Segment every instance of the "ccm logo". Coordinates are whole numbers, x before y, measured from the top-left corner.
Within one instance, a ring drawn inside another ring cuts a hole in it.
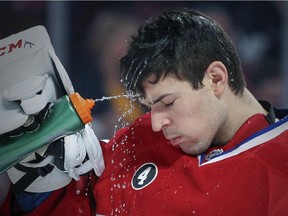
[[[6,46],[2,47],[0,47],[0,57],[10,53],[17,49],[19,49],[23,47],[24,49],[26,46],[26,45],[30,47],[31,49],[33,44],[33,46],[36,45],[32,43],[27,41],[24,42],[24,48],[23,45],[23,40],[21,39],[16,43],[12,43]]]

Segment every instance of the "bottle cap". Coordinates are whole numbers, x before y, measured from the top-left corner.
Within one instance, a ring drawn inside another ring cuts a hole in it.
[[[94,106],[95,104],[94,100],[90,99],[83,99],[79,94],[79,93],[74,92],[76,93],[72,93],[69,97],[83,123],[86,124],[92,121],[91,110]]]

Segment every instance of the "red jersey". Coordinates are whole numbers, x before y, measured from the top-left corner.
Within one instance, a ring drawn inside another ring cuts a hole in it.
[[[198,157],[193,157],[186,154],[180,149],[170,145],[161,132],[156,133],[152,131],[149,113],[137,120],[128,128],[118,132],[103,148],[105,164],[105,170],[95,185],[94,192],[97,205],[97,213],[101,215],[168,215],[199,215],[208,216],[239,215],[276,216],[287,215],[288,209],[288,123],[287,118],[270,125],[262,114],[256,114],[246,121],[227,145],[220,147],[214,147]]]
[[[213,147],[198,157],[192,157],[186,154],[180,149],[170,145],[161,132],[156,133],[152,131],[149,113],[135,121],[131,126],[118,132],[115,137],[106,144],[102,143],[105,162],[105,171],[95,184],[96,176],[91,174],[82,176],[79,182],[72,180],[68,186],[55,191],[31,213],[25,215],[30,216],[51,215],[95,215],[95,201],[97,213],[105,215],[186,215],[226,215],[236,215],[283,216],[288,214],[288,147],[287,143],[288,133],[288,116],[270,126],[263,115],[258,114],[253,116],[244,123],[229,143],[222,147]],[[13,215],[11,207],[11,192],[0,208],[0,215]],[[94,197],[89,191],[94,184]]]

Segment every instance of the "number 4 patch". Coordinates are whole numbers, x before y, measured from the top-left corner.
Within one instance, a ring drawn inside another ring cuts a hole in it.
[[[156,177],[158,173],[158,171],[157,166],[153,163],[145,163],[135,172],[132,178],[131,183],[132,187],[136,190],[138,190],[142,189],[152,183]]]

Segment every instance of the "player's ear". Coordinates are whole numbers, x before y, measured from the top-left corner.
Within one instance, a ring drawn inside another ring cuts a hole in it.
[[[227,69],[224,64],[220,61],[214,61],[207,67],[204,78],[208,81],[208,83],[211,87],[214,93],[217,97],[221,96],[224,90],[228,83],[228,74]]]

